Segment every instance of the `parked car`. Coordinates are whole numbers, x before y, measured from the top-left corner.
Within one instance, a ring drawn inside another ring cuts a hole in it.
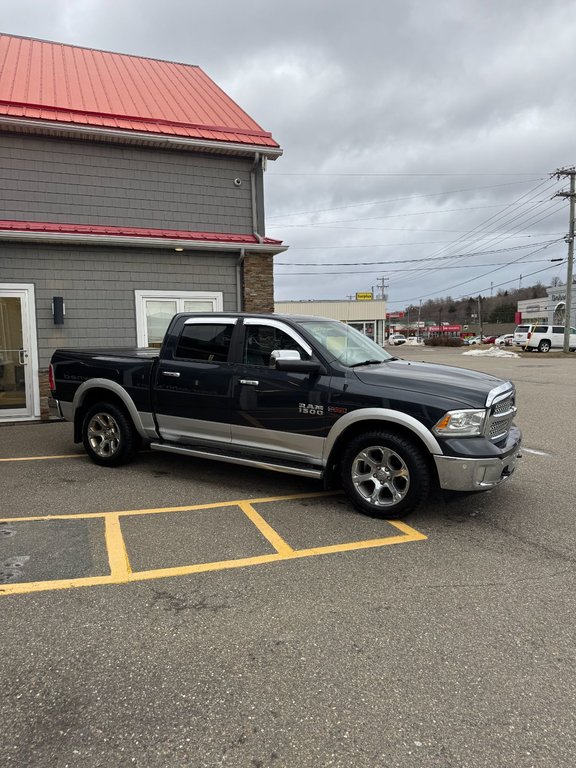
[[[405,343],[406,341],[406,337],[402,334],[396,333],[389,335],[389,343],[393,344],[394,345],[400,345]]]
[[[74,423],[74,441],[81,442],[94,463],[112,468],[130,461],[142,441],[154,450],[293,474],[322,481],[327,489],[340,483],[356,508],[373,517],[398,518],[427,501],[431,487],[457,491],[482,491],[496,487],[513,473],[520,453],[521,433],[514,423],[517,396],[513,383],[482,372],[398,359],[358,331],[338,321],[318,317],[231,313],[175,314],[160,349],[57,349],[49,367],[50,412]],[[222,487],[226,487],[226,473],[222,474]]]
[[[490,336],[485,336],[483,339],[483,343],[486,344],[494,344],[496,340],[497,337],[494,335]]]
[[[483,339],[479,336],[474,336],[476,337],[471,337],[464,339],[464,345],[472,345],[481,344]]]
[[[514,338],[514,334],[505,334],[496,338],[494,343],[499,346],[511,346]]]
[[[536,350],[540,352],[547,352],[551,349],[563,349],[564,345],[564,339],[565,327],[552,325],[535,325],[529,333],[525,345],[525,349],[530,350]],[[570,351],[576,350],[576,328],[570,328],[570,334],[569,347]]]
[[[534,325],[528,324],[518,325],[515,330],[513,334],[513,344],[516,346],[525,346],[528,339],[528,335],[533,331]]]

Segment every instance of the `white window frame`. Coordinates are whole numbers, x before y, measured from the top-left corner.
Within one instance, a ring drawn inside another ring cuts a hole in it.
[[[177,308],[177,312],[184,311],[183,306],[184,301],[194,300],[208,302],[212,303],[212,312],[219,312],[223,311],[223,292],[189,291],[135,290],[137,342],[138,347],[148,347],[148,341],[147,326],[145,308],[145,302],[150,299],[155,300],[161,299],[176,300]]]

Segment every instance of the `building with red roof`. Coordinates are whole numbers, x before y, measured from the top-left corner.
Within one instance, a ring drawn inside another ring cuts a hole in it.
[[[169,318],[178,310],[224,310],[273,311],[272,257],[287,248],[279,241],[265,237],[263,179],[266,162],[282,155],[280,145],[197,66],[0,34],[0,421],[39,418],[47,391],[44,377],[54,347],[157,345]]]

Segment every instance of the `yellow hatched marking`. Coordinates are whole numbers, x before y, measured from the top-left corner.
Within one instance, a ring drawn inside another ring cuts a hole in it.
[[[299,494],[220,503],[156,509],[131,510],[123,512],[110,512],[18,518],[6,518],[0,522],[9,522],[66,519],[105,518],[105,537],[111,571],[109,575],[81,578],[0,585],[0,595],[19,594],[93,586],[118,584],[195,574],[205,572],[241,568],[256,565],[385,546],[414,541],[426,540],[427,536],[400,521],[388,520],[389,524],[401,531],[401,535],[297,550],[293,549],[264,519],[254,508],[253,504],[334,495],[330,492],[310,494]],[[277,549],[276,553],[251,557],[134,572],[131,568],[120,525],[120,517],[158,513],[223,508],[237,506],[243,511],[260,532]]]
[[[23,457],[9,458],[0,458],[0,462],[17,462],[26,461],[49,460],[57,459],[78,458],[84,457],[87,455],[82,453],[78,453],[76,454],[60,455],[38,456]]]
[[[123,517],[164,513],[213,509],[231,507],[238,507],[245,502],[253,505],[272,502],[325,497],[337,495],[342,495],[342,491],[324,491],[326,492],[307,493],[248,499],[194,505],[176,506],[156,508],[125,510],[110,512],[85,513],[5,518],[0,518],[0,522],[39,521],[62,519],[81,519],[100,518],[107,514],[117,514]]]
[[[242,502],[238,505],[264,537],[269,541],[279,554],[284,555],[288,555],[294,551],[282,538],[261,516],[254,508],[250,502]]]
[[[132,572],[120,524],[119,513],[105,514],[105,535],[111,574],[112,578],[126,580]]]

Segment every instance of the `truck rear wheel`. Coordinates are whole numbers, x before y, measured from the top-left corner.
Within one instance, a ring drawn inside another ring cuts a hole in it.
[[[382,431],[375,431],[358,436],[351,441],[344,453],[342,460],[342,481],[344,489],[352,502],[361,512],[370,516],[387,519],[400,518],[418,506],[428,494],[430,486],[430,470],[422,451],[408,439],[390,432]]]
[[[128,417],[120,407],[110,403],[100,402],[89,408],[83,420],[82,431],[83,445],[90,459],[97,464],[112,467],[121,465],[130,461],[136,451],[136,442],[133,427]]]

